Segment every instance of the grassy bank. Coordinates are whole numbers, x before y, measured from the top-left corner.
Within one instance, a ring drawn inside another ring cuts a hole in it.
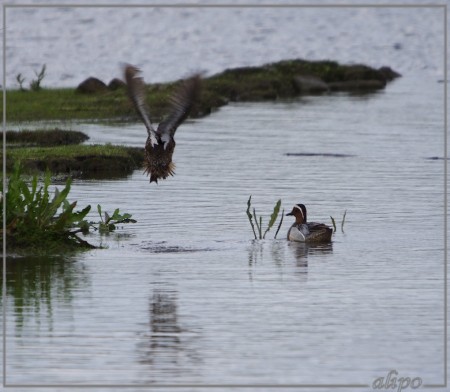
[[[133,170],[141,168],[144,157],[144,153],[143,148],[138,148],[110,145],[72,145],[53,147],[33,147],[15,148],[7,149],[6,157],[7,159],[7,171],[9,172],[13,169],[15,162],[21,162],[24,172],[29,173],[41,172],[48,170],[55,174],[62,174],[79,178],[113,178],[131,174]]]
[[[197,117],[206,115],[229,102],[272,100],[291,97],[318,91],[310,88],[305,88],[304,77],[320,86],[320,92],[340,90],[377,90],[385,87],[386,83],[399,75],[387,68],[376,69],[361,65],[342,65],[332,61],[308,61],[297,59],[268,64],[258,67],[246,67],[231,69],[204,79],[202,97],[192,116]],[[123,87],[115,90],[103,89],[93,93],[81,93],[74,88],[54,89],[43,89],[36,91],[7,90],[7,121],[17,122],[47,120],[64,120],[109,119],[125,121],[136,121],[137,117]],[[155,122],[159,121],[168,102],[168,98],[178,82],[148,85],[147,98]]]
[[[67,130],[56,128],[51,130],[49,129],[24,130],[18,131],[6,131],[6,137],[7,147],[9,148],[30,146],[31,147],[35,146],[48,147],[66,145],[79,144],[89,139],[88,135],[82,133],[84,132]],[[3,143],[3,137],[0,141],[0,147]]]
[[[77,131],[54,129],[53,130],[15,131],[7,131],[6,136],[7,143],[6,162],[6,171],[11,172],[16,163],[20,162],[24,173],[31,174],[48,170],[54,174],[82,178],[111,178],[124,176],[141,167],[144,157],[143,148],[135,148],[108,144],[104,145],[85,145],[81,143],[90,138],[85,134]],[[2,159],[3,148],[0,152],[0,159]]]

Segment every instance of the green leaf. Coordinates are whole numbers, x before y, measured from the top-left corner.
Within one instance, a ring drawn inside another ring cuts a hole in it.
[[[118,208],[113,212],[113,216],[112,214],[111,220],[116,220],[121,218],[121,215],[119,213],[119,208]]]
[[[277,230],[274,237],[275,240],[277,236],[282,224],[284,217],[285,210],[283,208],[282,213],[279,225],[278,226]]]
[[[279,199],[274,207],[273,211],[270,218],[268,226],[265,232],[264,233],[263,237],[264,239],[266,235],[269,230],[271,229],[275,222],[278,216],[280,209],[281,203],[281,199]]]
[[[333,232],[336,232],[336,224],[334,219],[331,215],[330,217],[332,221],[332,223],[334,230],[333,228]]]
[[[341,226],[341,230],[344,234],[344,229],[343,229],[345,221],[347,210],[344,211],[346,212],[344,212],[342,221]]]
[[[253,217],[255,221],[255,224],[259,234],[259,239],[261,239],[262,238],[260,225],[258,223],[258,219],[257,217],[255,208],[253,208]],[[257,238],[256,235],[255,238]]]
[[[84,208],[84,209],[73,214],[73,222],[84,222],[83,220],[90,211],[91,209],[91,205],[89,205]]]
[[[255,239],[257,239],[257,236],[255,231],[255,227],[253,223],[253,217],[251,213],[250,214],[251,202],[251,196],[252,198],[251,194],[247,202],[247,208],[246,213],[250,223]]]

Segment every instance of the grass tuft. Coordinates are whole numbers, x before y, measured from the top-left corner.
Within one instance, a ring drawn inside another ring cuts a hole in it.
[[[62,190],[56,188],[53,195],[50,194],[51,177],[50,172],[46,172],[42,184],[38,187],[38,177],[34,175],[29,185],[23,178],[20,165],[16,165],[15,169],[9,178],[6,190],[1,189],[0,213],[5,213],[6,225],[6,232],[0,229],[1,242],[5,233],[8,249],[24,251],[28,250],[33,253],[46,253],[59,252],[70,249],[89,249],[95,247],[79,237],[78,233],[87,234],[90,228],[95,227],[95,222],[89,222],[85,219],[92,207],[89,205],[80,210],[75,210],[78,201],[70,202],[68,198],[72,180],[68,178]],[[134,222],[129,214],[120,214],[118,209],[106,221],[99,221],[97,230],[106,226],[110,232],[116,228],[115,224]]]

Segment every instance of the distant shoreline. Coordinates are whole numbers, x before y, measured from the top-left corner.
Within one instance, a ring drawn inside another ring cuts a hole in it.
[[[233,68],[204,79],[202,96],[197,107],[192,113],[191,117],[201,117],[207,115],[230,102],[255,102],[291,98],[302,95],[315,94],[325,94],[336,91],[361,91],[368,92],[383,89],[387,83],[402,75],[388,67],[374,68],[362,64],[342,65],[333,61],[308,61],[299,59],[271,63],[256,67],[247,67]],[[124,89],[124,83],[118,79],[114,79],[107,84],[96,77],[89,77],[76,88],[47,88],[43,78],[41,90],[35,91],[7,90],[7,122],[14,122],[56,120],[108,120],[128,122],[137,121],[137,117]],[[147,99],[154,122],[159,121],[167,103],[167,98],[179,81],[167,83],[148,84]]]

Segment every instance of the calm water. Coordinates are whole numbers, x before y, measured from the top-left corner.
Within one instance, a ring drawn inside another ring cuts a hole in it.
[[[363,96],[341,94],[274,103],[231,105],[206,118],[187,123],[179,130],[176,154],[177,176],[154,187],[139,170],[127,179],[111,181],[76,181],[71,196],[81,205],[99,203],[108,210],[118,207],[132,214],[139,222],[125,227],[113,235],[89,238],[110,247],[73,258],[10,262],[7,302],[7,371],[9,383],[359,383],[366,384],[393,368],[410,377],[420,377],[429,385],[443,379],[443,161],[425,158],[443,155],[442,85],[425,80],[418,90],[416,81],[404,77],[382,92]],[[246,201],[250,193],[259,212],[268,215],[274,202],[280,197],[286,210],[299,201],[308,205],[311,219],[329,223],[331,214],[339,222],[346,209],[345,234],[337,230],[332,246],[311,248],[289,243],[283,239],[291,221],[285,220],[279,240],[254,241],[245,215]],[[138,146],[146,136],[140,124],[112,127],[78,125],[90,134],[92,143],[109,140]],[[313,152],[350,154],[347,158],[286,156],[286,153],[309,153]]]
[[[385,377],[392,368],[404,377],[420,377],[425,385],[443,383],[444,371],[444,267],[443,160],[426,159],[444,155],[443,84],[438,82],[441,58],[436,55],[425,70],[407,63],[413,70],[380,92],[366,95],[336,94],[271,103],[230,104],[211,116],[184,124],[177,133],[176,176],[155,186],[138,170],[126,179],[107,181],[75,181],[70,196],[81,205],[100,203],[108,212],[117,207],[139,220],[109,236],[92,235],[89,240],[109,247],[73,257],[59,256],[50,259],[10,260],[8,264],[6,369],[8,384],[350,384],[371,385],[376,377]],[[283,240],[291,221],[287,216],[277,240],[254,241],[244,210],[250,193],[258,213],[268,216],[276,200],[281,198],[286,211],[299,201],[307,205],[310,220],[329,223],[332,215],[339,225],[331,246],[307,247]],[[68,124],[89,134],[91,144],[108,142],[142,146],[146,136],[142,124],[119,125]],[[339,153],[350,157],[291,156],[287,153]],[[339,227],[344,210],[347,214],[343,234]],[[365,54],[377,62],[378,49]]]

